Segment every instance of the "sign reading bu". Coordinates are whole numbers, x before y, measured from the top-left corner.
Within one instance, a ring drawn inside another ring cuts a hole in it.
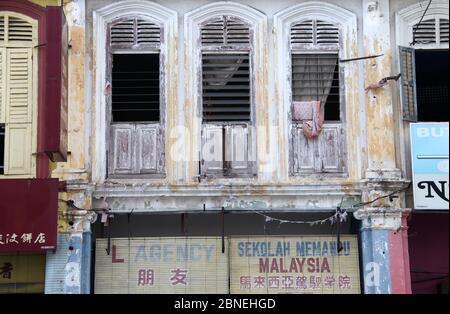
[[[449,123],[412,123],[410,128],[411,136],[412,170],[413,178],[414,208],[418,210],[449,210],[449,127]]]
[[[58,192],[58,179],[6,179],[0,181],[0,252],[38,251],[52,249],[56,248],[57,222]]]

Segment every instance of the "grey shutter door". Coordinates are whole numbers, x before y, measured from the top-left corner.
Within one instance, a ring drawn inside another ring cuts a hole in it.
[[[320,172],[329,173],[337,173],[345,171],[345,163],[346,159],[345,150],[346,152],[345,144],[344,127],[343,129],[342,124],[330,124],[324,125],[321,133],[318,138],[318,142],[319,158],[318,162],[320,163],[317,168]]]
[[[317,156],[317,152],[315,142],[315,140],[307,138],[303,133],[302,124],[292,124],[292,153],[293,173],[314,173],[315,156]]]
[[[310,173],[342,173],[346,171],[346,146],[345,129],[341,123],[332,123],[323,125],[322,132],[318,137],[310,139],[303,135],[302,124],[292,124],[292,154],[291,158],[293,174]]]
[[[134,150],[135,145],[134,144],[135,138],[134,134],[135,126],[132,124],[116,124],[111,126],[111,141],[109,155],[109,174],[128,174],[133,173],[135,167],[134,162],[135,153]]]
[[[64,294],[65,268],[68,261],[69,234],[58,234],[57,243],[57,249],[55,252],[49,251],[47,253],[46,260],[45,283],[45,294]]]
[[[411,48],[399,46],[400,59],[401,81],[402,115],[404,120],[411,121],[417,121],[417,99],[416,86],[415,63],[415,50]]]
[[[208,124],[203,124],[202,129],[202,137],[201,160],[201,175],[212,174],[218,174],[223,172],[223,152],[224,128],[222,125]]]
[[[136,155],[137,159],[136,166],[137,166],[136,173],[156,173],[158,170],[158,155],[159,151],[158,148],[158,144],[159,124],[147,125],[141,125],[137,124],[135,132],[136,132],[137,149],[137,153]]]
[[[254,171],[254,143],[254,139],[252,135],[252,131],[248,123],[243,124],[231,125],[226,126],[226,143],[225,147],[226,155],[226,161],[229,161],[228,168],[227,170],[233,174],[252,174]]]

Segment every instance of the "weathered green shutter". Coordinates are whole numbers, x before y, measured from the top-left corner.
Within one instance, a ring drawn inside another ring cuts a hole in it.
[[[400,68],[402,76],[401,77],[401,87],[402,107],[402,111],[403,119],[409,121],[417,121],[417,111],[416,86],[415,63],[415,50],[411,48],[399,46],[400,58]]]

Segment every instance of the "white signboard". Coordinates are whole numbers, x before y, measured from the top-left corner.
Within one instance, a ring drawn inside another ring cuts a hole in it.
[[[449,153],[449,123],[412,123],[410,128],[411,136],[412,170],[413,177],[414,209],[419,210],[449,210],[449,161],[448,157]]]

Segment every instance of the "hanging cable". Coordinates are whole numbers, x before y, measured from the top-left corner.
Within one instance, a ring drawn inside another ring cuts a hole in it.
[[[409,45],[415,45],[415,36],[417,29],[419,29],[421,23],[428,10],[429,7],[432,1],[433,0],[430,0],[422,15],[420,20],[419,21],[417,25],[416,23],[415,29],[413,26],[413,40],[411,44]]]

